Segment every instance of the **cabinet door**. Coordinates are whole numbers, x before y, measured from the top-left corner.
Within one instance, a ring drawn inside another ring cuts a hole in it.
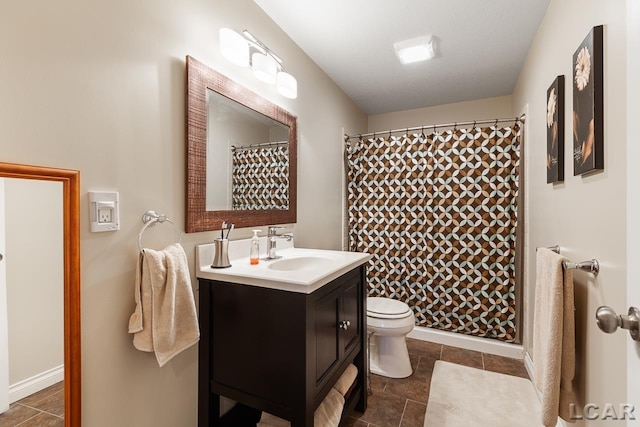
[[[361,333],[360,314],[362,307],[360,303],[361,299],[360,295],[361,291],[360,281],[356,279],[348,282],[342,288],[342,304],[339,322],[342,341],[343,354],[349,352],[352,347],[357,345],[359,337]]]
[[[316,301],[314,306],[315,318],[315,338],[316,360],[316,384],[320,383],[325,376],[339,363],[341,355],[339,327],[337,327],[339,321],[341,292],[343,288],[338,288]]]

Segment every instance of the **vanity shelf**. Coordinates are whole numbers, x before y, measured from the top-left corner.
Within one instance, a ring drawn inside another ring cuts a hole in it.
[[[203,278],[199,278],[199,295],[201,338],[199,346],[199,427],[219,425],[220,413],[219,397],[223,395],[240,403],[291,421],[292,427],[313,427],[315,410],[350,363],[357,367],[358,373],[355,384],[345,403],[342,419],[346,420],[353,408],[364,413],[367,404],[366,381],[367,364],[366,349],[365,265],[359,265],[310,293],[305,293]]]

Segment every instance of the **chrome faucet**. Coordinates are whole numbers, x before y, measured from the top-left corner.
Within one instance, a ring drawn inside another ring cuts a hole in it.
[[[274,260],[280,257],[276,255],[276,250],[277,238],[283,238],[288,241],[292,241],[293,235],[289,233],[288,234],[278,235],[277,232],[285,227],[278,226],[268,226],[267,245],[267,255],[265,260]]]

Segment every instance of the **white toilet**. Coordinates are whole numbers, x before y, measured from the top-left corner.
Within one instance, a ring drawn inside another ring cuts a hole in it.
[[[413,330],[415,323],[415,316],[410,308],[406,303],[388,298],[376,297],[367,297],[367,328],[369,333],[374,333],[370,336],[369,351],[370,371],[375,374],[392,378],[404,378],[413,374],[406,343],[406,335]]]

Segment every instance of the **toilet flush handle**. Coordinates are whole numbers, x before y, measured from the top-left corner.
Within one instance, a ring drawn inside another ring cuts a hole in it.
[[[339,322],[339,328],[340,328],[346,331],[350,325],[350,321],[348,320],[343,320]]]

